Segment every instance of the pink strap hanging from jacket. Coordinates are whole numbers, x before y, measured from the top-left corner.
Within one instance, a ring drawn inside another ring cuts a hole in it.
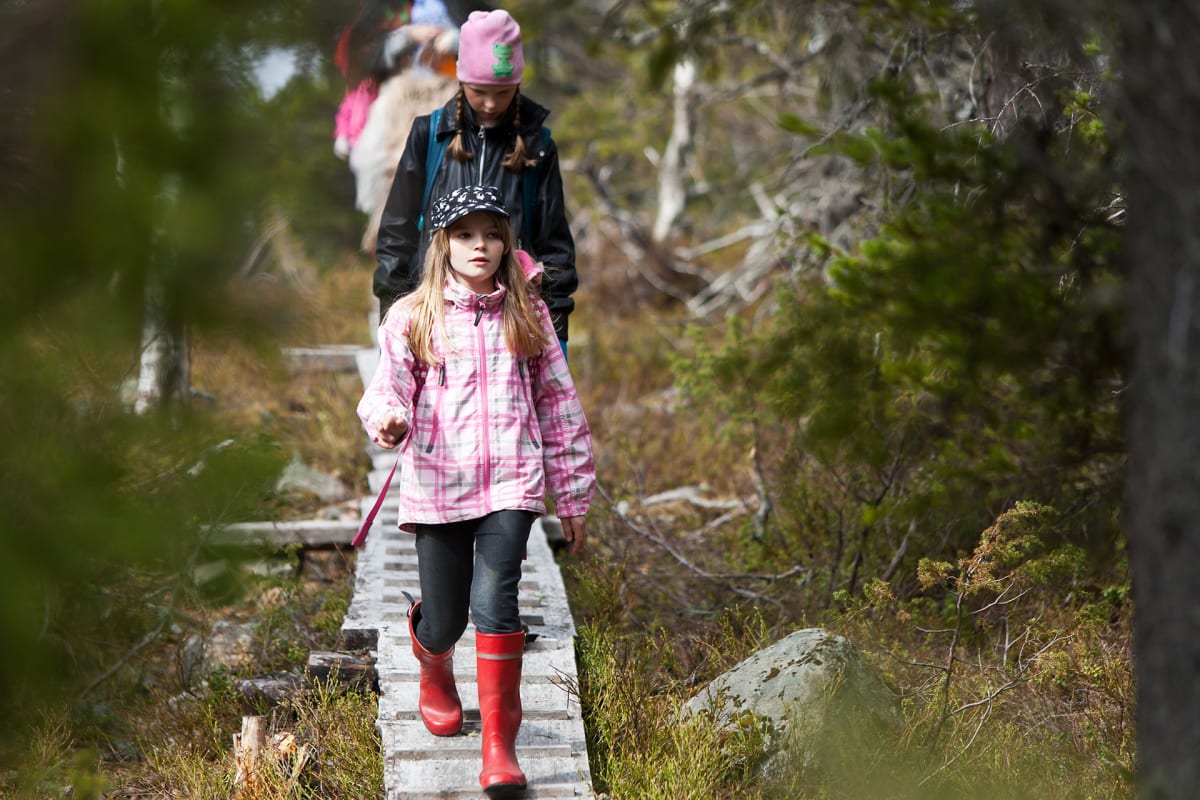
[[[387,495],[391,483],[399,463],[399,453],[372,507],[364,519],[358,531],[351,544],[355,548],[362,546],[366,539],[370,529]]]

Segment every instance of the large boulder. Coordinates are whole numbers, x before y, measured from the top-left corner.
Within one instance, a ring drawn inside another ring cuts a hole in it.
[[[782,768],[793,758],[806,767],[820,767],[830,752],[825,748],[867,747],[878,742],[878,737],[895,735],[903,724],[896,696],[880,675],[847,639],[816,627],[795,632],[751,656],[711,682],[685,705],[684,715],[706,714],[722,728],[750,723],[762,725],[769,753],[763,769],[768,775]]]

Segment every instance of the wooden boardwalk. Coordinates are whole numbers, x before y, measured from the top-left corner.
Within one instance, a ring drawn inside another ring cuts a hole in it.
[[[406,591],[419,599],[414,537],[396,529],[396,503],[388,497],[357,560],[354,595],[342,629],[346,648],[373,650],[379,678],[380,696],[377,727],[382,740],[385,800],[484,797],[477,778],[480,770],[480,724],[476,680],[474,630],[470,625],[455,649],[454,665],[466,719],[462,735],[438,738],[427,732],[417,713],[419,672],[408,635]],[[593,797],[583,723],[575,688],[577,681],[574,647],[575,630],[561,574],[546,537],[546,528],[553,520],[539,520],[532,530],[520,588],[521,618],[538,637],[527,645],[523,665],[523,722],[516,741],[518,758],[529,782],[528,798],[564,798]],[[379,491],[396,455],[368,443],[373,465],[370,481],[373,491]],[[365,383],[373,372],[378,353],[373,349],[357,353],[359,371]],[[362,498],[364,517],[375,498]]]

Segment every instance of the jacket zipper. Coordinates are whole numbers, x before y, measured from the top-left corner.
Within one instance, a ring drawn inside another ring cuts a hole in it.
[[[489,407],[487,371],[487,354],[485,329],[478,324],[484,307],[483,299],[479,298],[475,326],[477,331],[479,383],[482,413],[481,435],[483,450],[483,456],[481,482],[485,509],[491,507],[490,485],[492,473],[490,449],[490,424],[488,411]]]
[[[479,131],[480,148],[479,171],[477,181],[478,185],[483,185],[484,167],[486,156],[487,141],[484,128],[480,126]]]

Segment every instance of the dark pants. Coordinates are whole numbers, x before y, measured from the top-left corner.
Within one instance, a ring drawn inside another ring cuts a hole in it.
[[[477,630],[487,634],[513,633],[522,630],[518,607],[518,587],[529,534],[536,515],[525,511],[504,510],[482,518],[441,525],[417,525],[416,544],[422,605],[415,633],[420,644],[431,653],[442,653],[454,645],[466,629],[469,612]]]

